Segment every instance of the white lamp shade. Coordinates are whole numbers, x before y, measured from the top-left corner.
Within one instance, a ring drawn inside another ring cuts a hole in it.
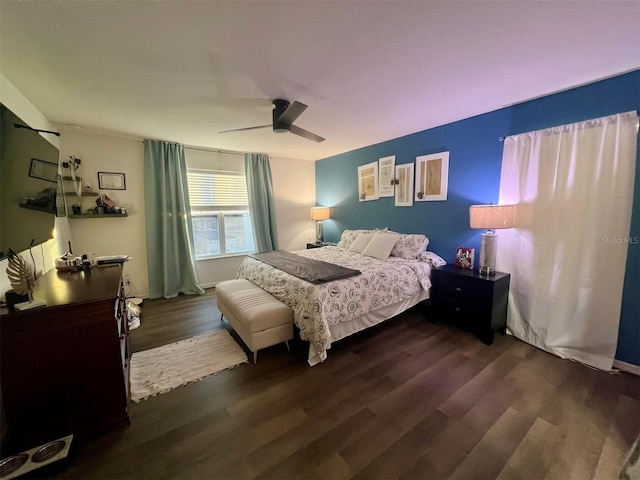
[[[511,228],[515,226],[516,205],[473,205],[469,207],[470,227],[474,229],[486,229],[490,230]]]
[[[311,219],[316,221],[320,221],[329,219],[330,217],[330,208],[328,207],[312,207],[311,210]]]

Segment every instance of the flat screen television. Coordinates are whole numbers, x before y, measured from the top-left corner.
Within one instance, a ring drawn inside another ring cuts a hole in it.
[[[60,178],[58,174],[59,150],[40,134],[27,128],[17,128],[14,124],[29,126],[5,106],[0,103],[0,258],[6,257],[10,249],[17,253],[26,250],[31,246],[40,244],[52,238],[56,215],[65,216],[65,211]]]

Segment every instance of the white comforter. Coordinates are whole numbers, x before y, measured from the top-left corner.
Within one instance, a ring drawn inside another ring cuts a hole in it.
[[[351,252],[340,247],[329,246],[320,248],[292,252],[305,257],[312,258],[360,270],[362,275],[316,285],[307,282],[250,257],[246,258],[242,264],[238,273],[238,278],[245,278],[259,286],[290,307],[294,313],[294,322],[300,330],[300,337],[311,343],[309,363],[313,364],[325,360],[332,341],[330,327],[338,323],[352,320],[360,316],[380,308],[398,303],[418,293],[422,289],[428,291],[431,285],[430,278],[430,267],[428,263],[394,257],[390,257],[385,261]]]

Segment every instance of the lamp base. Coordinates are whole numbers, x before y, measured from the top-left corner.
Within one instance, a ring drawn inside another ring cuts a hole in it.
[[[323,243],[323,225],[322,221],[316,221],[316,243]]]
[[[478,270],[481,275],[488,276],[494,275],[496,273],[495,271],[488,267],[482,267]]]
[[[495,274],[496,270],[495,267],[496,263],[497,243],[497,235],[490,231],[489,231],[481,235],[481,241],[479,265],[479,270],[482,275],[490,275]]]

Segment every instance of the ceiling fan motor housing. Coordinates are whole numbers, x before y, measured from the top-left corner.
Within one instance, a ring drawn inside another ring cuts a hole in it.
[[[290,124],[278,120],[282,115],[290,106],[290,102],[286,100],[280,99],[275,99],[273,102],[272,120],[273,127],[273,131],[277,133],[285,133],[290,131]]]
[[[288,100],[282,99],[276,99],[272,101],[272,124],[255,126],[222,131],[218,133],[253,130],[271,127],[274,133],[289,133],[317,142],[321,142],[326,139],[301,128],[293,124],[296,120],[309,106],[295,100],[292,105]]]

